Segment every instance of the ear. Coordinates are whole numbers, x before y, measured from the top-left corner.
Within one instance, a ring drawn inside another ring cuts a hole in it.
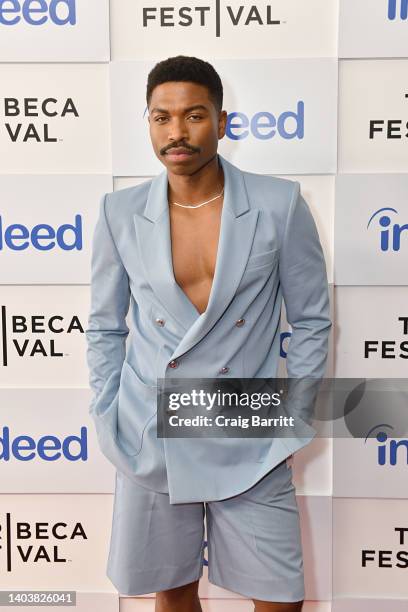
[[[227,121],[227,111],[223,110],[224,111],[220,111],[219,115],[218,124],[218,138],[221,139],[225,136],[226,125]]]

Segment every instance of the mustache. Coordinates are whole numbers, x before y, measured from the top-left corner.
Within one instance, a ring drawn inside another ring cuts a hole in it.
[[[192,152],[200,152],[200,148],[189,145],[182,143],[178,143],[176,144],[172,144],[162,148],[159,152],[163,155],[168,151],[174,148],[178,148],[181,147],[186,149]]]

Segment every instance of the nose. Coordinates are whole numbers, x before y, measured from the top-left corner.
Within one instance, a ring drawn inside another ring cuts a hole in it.
[[[179,118],[173,117],[168,124],[169,127],[168,138],[170,142],[178,142],[187,139],[188,135],[188,131],[187,128],[186,123],[183,118]]]

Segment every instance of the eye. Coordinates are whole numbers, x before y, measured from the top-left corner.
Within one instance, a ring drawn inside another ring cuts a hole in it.
[[[166,120],[166,117],[162,116],[159,116],[155,118],[155,122],[163,123],[160,121],[161,119]]]
[[[200,119],[202,118],[202,116],[197,114],[192,114],[194,115],[190,115],[189,118],[193,118]]]

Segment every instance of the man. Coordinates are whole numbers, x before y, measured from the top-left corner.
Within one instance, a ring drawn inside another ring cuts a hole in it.
[[[135,595],[156,592],[156,611],[201,611],[197,590],[203,563],[204,512],[207,523],[209,581],[253,599],[256,611],[295,612],[302,608],[304,588],[299,519],[289,457],[311,439],[279,438],[157,438],[157,378],[275,378],[279,359],[281,301],[285,299],[288,321],[293,326],[286,368],[290,377],[323,377],[330,322],[325,263],[314,221],[295,181],[243,172],[216,153],[219,141],[225,134],[227,114],[222,108],[223,91],[220,79],[212,65],[193,57],[178,56],[158,63],[149,74],[147,88],[150,136],[155,154],[165,166],[164,173],[138,186],[108,194],[102,199],[99,219],[94,232],[92,262],[92,296],[87,335],[90,384],[95,393],[90,410],[95,421],[101,450],[117,468],[114,513],[107,573],[122,594]],[[126,346],[129,302],[132,333]]]

